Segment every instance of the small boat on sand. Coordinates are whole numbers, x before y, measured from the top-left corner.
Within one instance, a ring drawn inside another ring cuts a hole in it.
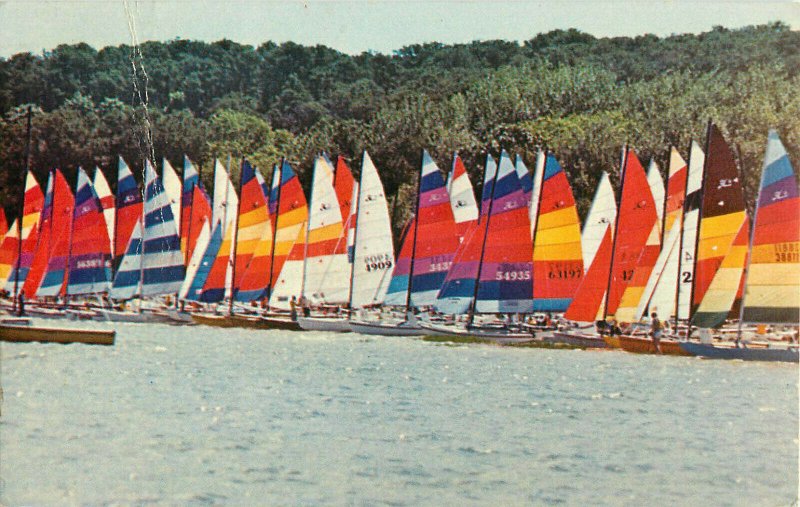
[[[103,345],[113,345],[115,338],[115,330],[84,329],[64,327],[53,327],[31,326],[29,321],[25,324],[9,323],[5,321],[0,324],[0,341],[17,342],[39,342],[68,344],[69,343],[79,343]]]
[[[463,326],[436,324],[421,321],[420,326],[426,335],[452,338],[455,340],[464,339],[468,340],[488,341],[502,344],[523,343],[534,342],[536,339],[533,332],[521,329],[517,330],[510,329],[506,327],[494,326]]]
[[[393,323],[387,322],[351,320],[349,324],[351,330],[356,333],[372,335],[393,336],[422,336],[429,333],[417,324],[408,321],[404,321]]]
[[[306,317],[300,316],[297,321],[302,330],[313,331],[346,332],[351,332],[351,328],[349,319],[337,316],[335,317],[312,316]]]

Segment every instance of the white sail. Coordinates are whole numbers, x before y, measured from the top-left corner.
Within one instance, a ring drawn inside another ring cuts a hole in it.
[[[651,192],[654,201],[658,219],[657,222],[660,234],[661,224],[663,220],[665,193],[664,181],[660,173],[659,167],[655,161],[651,159],[647,173],[647,178]]]
[[[111,191],[107,181],[100,169],[96,167],[93,183],[93,187],[102,207],[109,238],[112,258],[116,255],[114,251],[115,225],[115,212],[116,214],[115,198]]]
[[[232,242],[236,235],[236,227],[239,199],[234,186],[224,166],[217,160],[215,160],[214,187],[214,194],[212,210],[212,224],[220,223],[222,227],[221,231],[223,238]],[[225,297],[230,297],[232,292],[233,260],[233,250],[231,247],[225,281]]]
[[[180,299],[186,299],[189,294],[189,290],[194,282],[209,244],[211,237],[211,233],[208,220],[204,218],[201,230],[196,241],[196,245],[186,271],[186,275],[178,293]]]
[[[366,150],[363,157],[359,191],[354,251],[353,280],[351,292],[351,308],[359,308],[382,303],[386,294],[395,262],[391,226],[386,196],[378,172]]]
[[[687,184],[682,233],[680,261],[680,272],[678,290],[678,319],[688,319],[690,315],[692,290],[695,262],[695,256],[698,238],[698,229],[700,209],[702,202],[702,184],[704,173],[705,154],[697,143],[692,140],[688,169]]]
[[[305,264],[303,284],[303,295],[313,304],[334,304],[347,303],[349,295],[350,275],[350,266],[347,255],[347,232],[343,226],[341,211],[334,186],[334,168],[327,156],[321,155],[315,160],[311,195],[309,206],[309,219],[307,227]]]
[[[453,159],[453,165],[447,179],[446,186],[450,199],[451,206],[456,224],[473,223],[478,219],[479,212],[472,185],[468,175],[456,154]]]
[[[182,183],[174,169],[165,157],[162,166],[162,182],[172,210],[177,230],[180,231],[181,207],[182,187]]]
[[[613,231],[617,212],[615,195],[607,172],[602,172],[594,198],[584,224],[581,236],[582,251],[584,262],[584,271],[588,270],[593,261],[608,227]]]
[[[675,300],[677,285],[679,249],[680,231],[680,223],[676,220],[664,240],[660,254],[652,271],[636,310],[633,321],[639,321],[647,309],[658,312],[662,319],[673,317],[675,310]]]
[[[537,153],[536,162],[533,175],[533,184],[529,209],[529,217],[531,225],[531,235],[532,239],[537,225],[541,191],[544,169],[546,158],[545,153],[540,149]]]

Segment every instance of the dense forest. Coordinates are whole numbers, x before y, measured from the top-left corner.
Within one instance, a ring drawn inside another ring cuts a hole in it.
[[[478,188],[485,153],[498,154],[501,149],[521,154],[531,168],[538,147],[552,150],[568,171],[582,214],[587,210],[600,170],[609,170],[617,178],[620,150],[624,142],[634,146],[645,163],[653,157],[665,171],[670,144],[686,155],[691,138],[703,142],[707,119],[715,120],[736,150],[751,203],[757,187],[768,128],[777,128],[795,164],[800,163],[800,33],[780,23],[731,30],[719,27],[702,34],[600,38],[575,30],[556,30],[520,43],[499,40],[450,45],[433,43],[404,47],[390,54],[371,53],[348,55],[327,47],[267,42],[256,48],[226,40],[210,43],[182,40],[95,49],[85,44],[63,45],[39,55],[22,52],[0,62],[0,203],[12,217],[19,208],[25,162],[25,114],[29,105],[34,109],[30,164],[43,185],[50,168],[61,168],[73,182],[77,166],[102,169],[114,187],[117,155],[134,167],[142,167],[143,157],[166,158],[179,169],[184,153],[204,169],[204,179],[210,185],[213,159],[248,157],[266,173],[281,156],[288,158],[308,185],[313,157],[320,151],[346,156],[357,174],[362,150],[367,149],[381,172],[388,194],[393,196],[395,223],[399,227],[409,210],[422,148],[427,148],[443,169],[448,169],[453,151],[461,153]]]

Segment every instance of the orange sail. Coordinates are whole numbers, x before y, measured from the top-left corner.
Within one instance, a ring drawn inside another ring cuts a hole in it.
[[[19,291],[26,278],[34,257],[35,251],[38,241],[38,225],[44,204],[44,195],[33,174],[29,171],[26,177],[23,211],[20,252],[13,252],[13,267],[7,278],[6,289],[13,294],[15,290]]]
[[[534,311],[563,312],[568,308],[584,274],[581,245],[581,235],[580,222],[571,188],[565,172],[552,154],[547,154],[539,189],[538,217],[534,234],[533,265],[533,285]]]
[[[636,267],[653,231],[653,225],[657,222],[658,215],[648,180],[643,167],[632,148],[624,151],[622,186],[608,288],[608,296],[606,302],[606,315],[615,315],[626,288],[631,284]]]
[[[264,234],[265,230],[269,228],[269,222],[267,203],[260,181],[256,177],[256,172],[249,162],[244,161],[242,165],[241,178],[241,190],[238,220],[238,230],[235,257],[233,288],[236,295],[259,242]]]
[[[746,212],[742,186],[735,160],[732,151],[715,125],[709,124],[701,212],[692,299],[693,316],[702,301],[723,260],[728,254],[745,220]]]
[[[589,268],[583,277],[582,282],[576,291],[571,303],[564,314],[564,318],[578,322],[592,322],[602,318],[603,302],[605,298],[608,280],[608,274],[611,267],[613,226],[609,224],[606,228]]]

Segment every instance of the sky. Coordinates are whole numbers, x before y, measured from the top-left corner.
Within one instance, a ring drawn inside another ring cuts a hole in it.
[[[599,36],[631,36],[649,33],[661,36],[706,31],[716,25],[732,28],[780,20],[800,30],[800,0],[723,1],[717,0],[631,0],[523,1],[443,0],[431,1],[409,0],[137,0],[0,0],[0,57],[8,57],[19,52],[39,53],[63,43],[86,42],[98,49],[108,45],[131,44],[131,25],[140,41],[182,39],[213,41],[224,38],[256,46],[268,40],[279,42],[292,41],[306,45],[323,44],[351,54],[367,51],[389,52],[410,44],[429,42],[460,43],[476,40],[502,39],[520,41],[530,39],[538,33],[558,29],[574,28]]]

